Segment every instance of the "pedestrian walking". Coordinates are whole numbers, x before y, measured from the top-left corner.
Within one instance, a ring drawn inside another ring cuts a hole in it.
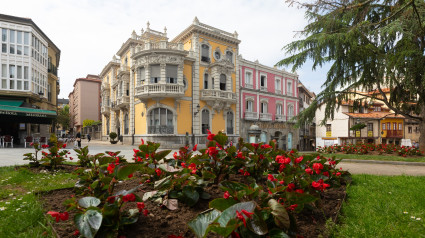
[[[81,148],[81,135],[79,131],[76,135],[76,140],[79,148]]]
[[[91,141],[91,137],[90,134],[87,134],[88,143],[89,142]]]

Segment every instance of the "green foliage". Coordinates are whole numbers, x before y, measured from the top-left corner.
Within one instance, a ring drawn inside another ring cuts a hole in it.
[[[87,119],[83,120],[83,127],[85,127],[93,125],[95,122],[95,121],[90,119]]]
[[[313,70],[327,63],[331,64],[323,89],[309,108],[299,115],[299,124],[311,121],[314,117],[316,109],[326,103],[323,107],[325,115],[322,124],[328,119],[333,119],[335,110],[345,101],[356,97],[353,105],[360,105],[371,100],[378,100],[383,102],[392,110],[398,114],[424,121],[423,115],[417,116],[424,112],[425,104],[425,49],[423,42],[425,35],[425,2],[420,0],[401,1],[403,0],[387,1],[374,0],[366,1],[351,0],[345,1],[340,0],[322,1],[303,1],[287,0],[288,4],[293,4],[306,10],[305,14],[310,23],[299,33],[303,38],[283,47],[290,56],[280,61],[277,65],[293,65],[292,69],[296,70],[300,67],[309,59],[313,61]],[[382,89],[391,88],[387,95]],[[369,94],[359,92],[374,92]]]
[[[70,124],[70,118],[69,109],[69,105],[65,105],[62,109],[58,111],[57,122],[60,126],[61,125],[64,130],[68,129]]]
[[[109,135],[110,139],[113,141],[118,137],[117,133],[113,132],[110,132]]]

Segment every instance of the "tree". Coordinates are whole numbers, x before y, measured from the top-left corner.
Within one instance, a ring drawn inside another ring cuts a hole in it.
[[[95,121],[90,119],[86,119],[84,120],[83,121],[83,127],[85,127],[93,125],[94,122],[95,124]]]
[[[356,95],[355,105],[361,105],[362,101],[379,100],[396,113],[419,122],[420,126],[420,149],[425,151],[425,2],[420,0],[314,0],[299,2],[295,0],[285,0],[290,4],[306,10],[306,16],[310,23],[299,33],[303,38],[287,45],[283,48],[291,55],[277,63],[278,66],[291,65],[294,71],[300,67],[310,58],[313,62],[313,71],[327,62],[331,64],[326,80],[322,87],[323,91],[318,94],[316,100],[299,117],[300,122],[310,122],[313,118],[316,110],[322,103],[326,102],[324,124],[327,119],[333,119],[334,112],[344,100],[351,99]],[[384,93],[383,88],[390,88],[389,97]],[[359,91],[374,92],[370,94],[359,93]]]
[[[70,122],[69,105],[65,105],[62,109],[58,111],[57,122],[57,124],[61,125],[61,127],[65,130],[67,130],[69,128]]]

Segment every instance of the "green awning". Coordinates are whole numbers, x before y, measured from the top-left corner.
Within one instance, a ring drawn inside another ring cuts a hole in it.
[[[45,110],[32,108],[23,107],[19,107],[23,104],[23,101],[11,100],[0,100],[0,116],[18,116],[22,117],[43,118],[55,118],[57,114],[56,115],[56,111]]]

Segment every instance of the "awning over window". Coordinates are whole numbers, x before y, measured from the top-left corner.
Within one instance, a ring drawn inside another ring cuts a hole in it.
[[[38,123],[44,124],[45,123],[49,123],[57,116],[56,111],[45,110],[32,108],[22,107],[23,101],[15,100],[0,100],[0,118],[3,120],[19,120],[19,122]]]

